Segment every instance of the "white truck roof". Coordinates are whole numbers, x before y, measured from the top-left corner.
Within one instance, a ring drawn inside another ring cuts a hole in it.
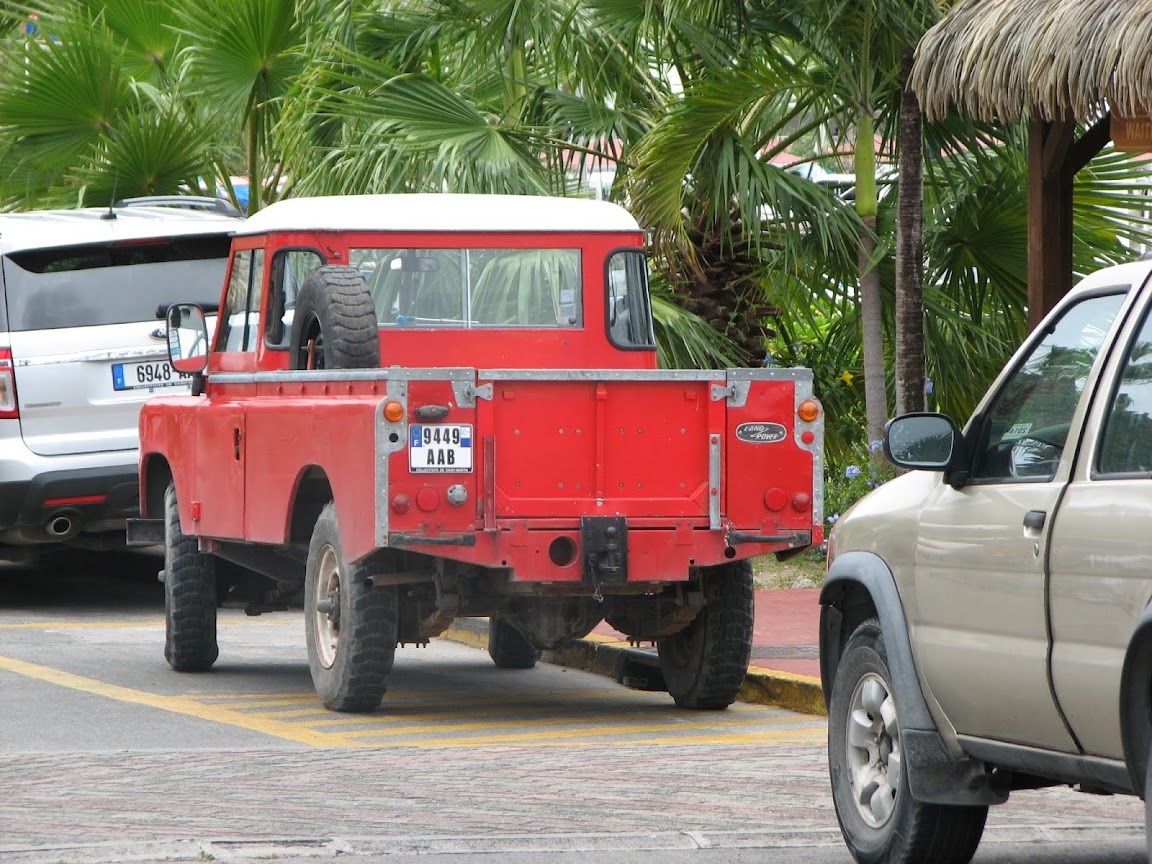
[[[112,243],[161,237],[212,234],[230,234],[245,223],[242,216],[230,216],[217,212],[186,209],[172,206],[135,206],[117,207],[112,210],[116,218],[107,218],[110,211],[108,207],[0,213],[0,254],[36,249],[102,243]]]
[[[638,223],[626,210],[612,203],[588,199],[517,195],[413,193],[409,194],[363,195],[289,198],[272,204],[252,215],[236,233],[241,236],[276,231],[333,230],[337,231],[536,232],[608,232],[640,230]]]

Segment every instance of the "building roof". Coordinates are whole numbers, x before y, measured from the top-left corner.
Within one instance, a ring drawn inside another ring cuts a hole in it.
[[[1152,0],[959,0],[942,20],[926,33],[918,44],[911,82],[927,118],[939,118],[954,112],[985,121],[1014,122],[1031,112],[1041,119],[1092,121],[1108,109],[1126,116],[1150,116],[1152,108]]]

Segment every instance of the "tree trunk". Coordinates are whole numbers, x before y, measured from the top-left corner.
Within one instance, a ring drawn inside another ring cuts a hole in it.
[[[905,46],[902,50],[902,90],[899,133],[899,191],[897,221],[895,302],[895,389],[897,414],[926,410],[926,380],[923,286],[923,164],[922,113],[916,96],[907,86],[914,50]]]
[[[860,230],[858,260],[860,275],[860,295],[867,434],[869,443],[882,439],[884,425],[888,418],[885,376],[885,365],[879,271],[872,263],[875,247],[876,216],[863,217],[864,226]]]
[[[869,443],[880,440],[888,415],[881,290],[878,270],[872,259],[875,253],[878,198],[876,186],[874,120],[871,110],[865,106],[858,114],[855,147],[856,210],[863,223],[859,236],[858,259],[867,434]]]

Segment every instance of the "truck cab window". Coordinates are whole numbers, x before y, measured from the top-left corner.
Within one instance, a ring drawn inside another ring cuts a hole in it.
[[[606,316],[609,339],[617,347],[629,349],[651,349],[655,347],[652,318],[648,289],[646,261],[643,252],[639,250],[620,250],[610,255],[607,265],[607,303]]]
[[[363,275],[370,288],[381,325],[400,327],[531,328],[575,328],[582,324],[580,249],[547,248],[351,248],[350,261]]]
[[[217,351],[232,352],[255,350],[259,335],[260,306],[262,295],[264,260],[264,250],[237,250],[233,256],[227,290],[217,323],[219,331],[216,341]]]
[[[1006,381],[979,420],[971,479],[1015,482],[1049,480],[1055,475],[1070,428],[1072,418],[1095,360],[1125,298],[1125,293],[1119,292],[1089,297],[1068,308]]]
[[[325,263],[319,253],[308,249],[288,249],[276,252],[270,265],[268,310],[265,331],[265,343],[270,349],[288,349],[297,294],[308,273]]]

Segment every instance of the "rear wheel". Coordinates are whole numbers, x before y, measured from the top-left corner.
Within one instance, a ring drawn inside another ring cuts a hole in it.
[[[669,692],[679,706],[692,709],[715,710],[725,708],[735,700],[746,674],[751,652],[753,628],[753,580],[750,560],[742,560],[709,568],[701,575],[705,604],[689,625],[675,634],[658,639],[657,644],[661,666]]]
[[[217,632],[217,590],[216,559],[212,555],[200,552],[196,538],[184,535],[181,529],[175,486],[169,482],[164,495],[165,547],[165,658],[176,671],[194,672],[208,670],[218,657]]]
[[[370,573],[363,567],[349,564],[343,553],[334,505],[329,502],[320,514],[310,542],[305,581],[305,620],[309,666],[316,691],[327,708],[338,711],[366,711],[377,707],[385,694],[393,664],[397,640],[398,604],[396,586],[370,587]]]
[[[531,669],[536,665],[541,653],[523,634],[519,629],[501,618],[492,615],[489,624],[488,653],[498,669]]]
[[[988,806],[951,806],[921,803],[909,793],[899,717],[888,668],[882,632],[875,618],[862,623],[849,638],[840,660],[830,698],[828,732],[828,758],[834,805],[846,844],[859,864],[967,864],[976,852],[987,817]]]
[[[1144,800],[1145,808],[1146,840],[1149,861],[1152,862],[1152,746],[1150,744],[1145,775]]]
[[[313,269],[302,285],[294,308],[291,338],[293,369],[332,369],[373,368],[379,366],[379,332],[373,301],[361,275],[354,267],[328,265]]]

